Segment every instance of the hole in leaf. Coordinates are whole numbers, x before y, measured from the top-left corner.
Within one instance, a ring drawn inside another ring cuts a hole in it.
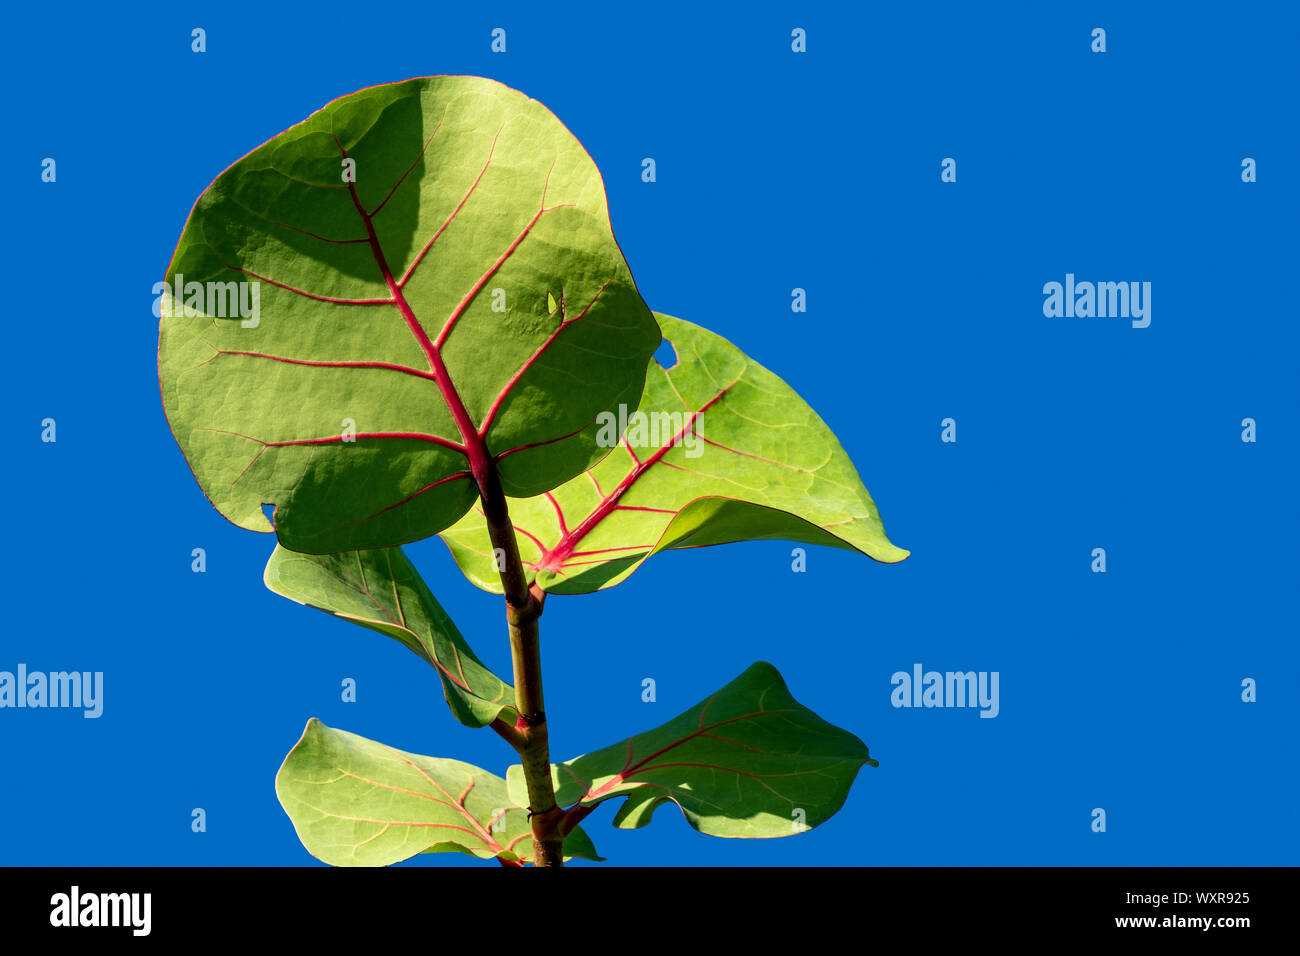
[[[274,528],[274,514],[276,506],[274,503],[262,503],[262,511],[271,527]]]
[[[673,368],[678,363],[677,355],[673,346],[667,339],[663,339],[660,345],[653,355],[653,357],[660,366],[666,370]]]
[[[548,291],[547,298],[547,309],[549,315],[554,315],[558,309],[558,303],[553,293]]]

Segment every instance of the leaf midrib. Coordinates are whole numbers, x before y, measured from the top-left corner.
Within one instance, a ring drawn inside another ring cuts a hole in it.
[[[707,732],[725,725],[772,714],[797,713],[796,709],[788,708],[768,710],[760,710],[719,721],[706,727],[704,722],[709,704],[716,698],[716,694],[705,703],[701,711],[699,725],[696,730],[663,747],[632,765],[632,749],[636,736],[627,741],[628,755],[623,768],[608,781],[598,787],[589,786],[587,794],[580,798],[579,803],[602,798],[628,781],[636,774],[669,766],[699,766],[750,776],[762,776],[719,765],[696,763],[679,763],[648,766],[649,762],[665,753],[702,736],[707,736]]]
[[[438,388],[452,415],[464,443],[462,451],[469,461],[471,472],[481,488],[486,487],[489,464],[485,445],[474,426],[466,408],[448,373],[439,351],[423,328],[406,299],[402,288],[393,277],[374,226],[372,216],[367,213],[358,196],[354,182],[348,182],[348,191],[355,207],[364,224],[372,254],[397,308],[425,355]],[[332,131],[331,136],[344,159],[349,158],[347,151]],[[457,309],[463,310],[472,296],[472,291]],[[453,313],[452,323],[459,313]]]
[[[719,389],[717,394],[697,410],[692,411],[690,418],[670,441],[658,449],[644,461],[639,461],[629,445],[624,446],[637,464],[574,530],[563,534],[554,548],[543,552],[536,565],[539,571],[561,572],[579,544],[611,513],[617,508],[620,500],[650,468],[659,462],[676,444],[694,424],[697,419],[726,395],[736,383],[732,383]],[[552,497],[563,529],[562,511]],[[619,548],[610,550],[632,550],[632,548]]]

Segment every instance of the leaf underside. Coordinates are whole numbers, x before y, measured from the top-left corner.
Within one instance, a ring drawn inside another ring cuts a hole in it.
[[[504,779],[458,760],[414,755],[326,725],[314,718],[308,722],[301,739],[286,758],[276,778],[276,793],[306,849],[316,858],[335,866],[385,866],[421,853],[459,852],[483,859],[498,858],[509,863],[531,863],[533,851],[527,811],[510,800]],[[576,828],[564,841],[565,858],[600,859],[587,835]]]
[[[340,98],[251,152],[222,173],[196,202],[165,276],[170,284],[185,279],[160,323],[159,374],[164,407],[175,436],[205,494],[227,519],[246,529],[271,531],[262,505],[274,504],[274,528],[285,547],[314,554],[398,545],[435,534],[462,516],[476,498],[467,433],[480,435],[508,495],[535,496],[580,473],[609,451],[595,444],[595,417],[603,410],[639,401],[646,364],[660,337],[615,241],[599,171],[578,142],[542,104],[488,79],[443,76],[374,87]],[[259,313],[250,319],[226,298],[236,282],[256,283]],[[355,182],[345,181],[346,161],[355,162]]]
[[[855,735],[829,724],[794,699],[774,666],[760,661],[716,693],[664,725],[597,751],[552,767],[557,799],[562,806],[589,806],[618,797],[627,797],[612,822],[621,828],[638,828],[648,824],[655,809],[666,801],[676,803],[691,826],[704,833],[721,837],[760,838],[792,835],[822,823],[840,809],[862,764],[876,765],[867,748]],[[506,777],[516,802],[527,794],[521,765],[513,765]]]
[[[483,727],[499,717],[512,725],[516,719],[513,689],[481,663],[400,548],[370,550],[329,555],[301,554],[277,546],[265,568],[264,581],[269,589],[296,602],[306,604],[392,637],[430,663],[440,676],[448,703],[457,720],[470,727]]]
[[[909,554],[888,541],[876,507],[849,458],[826,424],[789,386],[719,336],[683,320],[656,314],[664,336],[676,349],[679,362],[668,371],[651,361],[640,406],[642,432],[632,415],[615,451],[582,475],[541,496],[508,503],[527,569],[543,590],[558,593],[586,593],[619,584],[650,556],[664,550],[751,540],[778,539],[856,550],[882,562],[898,562]],[[499,593],[501,586],[481,509],[475,507],[441,535],[464,574],[480,588]]]

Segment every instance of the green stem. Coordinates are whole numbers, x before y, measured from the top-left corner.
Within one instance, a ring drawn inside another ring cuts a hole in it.
[[[551,772],[548,736],[542,684],[538,619],[542,612],[545,595],[540,589],[530,589],[519,553],[517,539],[495,468],[479,477],[480,494],[503,586],[512,656],[516,703],[519,719],[513,728],[506,725],[493,727],[519,752],[528,794],[534,845],[534,861],[536,866],[563,866],[563,838],[559,826],[565,815],[556,802]]]

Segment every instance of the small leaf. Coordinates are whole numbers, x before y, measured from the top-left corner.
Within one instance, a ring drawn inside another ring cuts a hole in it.
[[[554,315],[559,307],[558,303],[552,293],[548,291],[547,296],[547,310],[549,315]]]
[[[409,754],[353,734],[329,728],[313,717],[276,776],[276,793],[305,848],[318,859],[335,866],[384,866],[424,852],[458,852],[484,859],[498,858],[526,863],[532,859],[531,831],[526,811],[510,801],[505,781],[489,772],[457,760]],[[599,860],[588,836],[575,829],[564,841],[565,856]]]
[[[580,473],[610,450],[596,445],[594,419],[600,411],[639,400],[646,364],[660,337],[613,236],[601,173],[576,139],[544,105],[491,79],[440,75],[370,88],[339,98],[235,162],[197,199],[164,277],[177,301],[163,292],[158,355],[160,386],[168,422],[202,489],[221,514],[245,529],[271,531],[262,505],[272,503],[279,542],[294,550],[321,553],[398,545],[431,536],[460,518],[477,496],[473,472],[494,459],[506,494],[537,495]],[[552,288],[569,307],[558,316],[541,311]]]
[[[639,410],[645,433],[636,432],[634,415],[621,416],[629,425],[616,450],[588,471],[547,494],[508,504],[526,566],[543,590],[558,593],[584,593],[610,587],[628,577],[646,558],[663,550],[762,539],[782,539],[859,551],[881,562],[898,562],[909,554],[888,541],[878,511],[847,454],[825,423],[788,385],[715,334],[679,319],[655,314],[679,361],[670,371],[651,361]],[[498,593],[501,588],[482,512],[477,506],[441,535],[464,574],[477,586]]]
[[[675,801],[692,827],[713,836],[749,838],[787,836],[822,823],[840,809],[862,764],[876,765],[866,746],[854,735],[828,723],[793,699],[779,673],[770,664],[759,662],[709,698],[659,728],[553,767],[557,799],[561,805],[590,806],[618,797],[628,797],[612,821],[623,829],[645,826],[660,803]],[[517,801],[526,794],[522,766],[514,765],[506,776]]]
[[[326,555],[301,554],[277,546],[265,568],[264,581],[269,589],[296,602],[306,604],[377,631],[398,640],[437,669],[451,711],[460,722],[471,727],[483,727],[500,716],[512,725],[516,719],[513,688],[495,675],[481,663],[400,548],[370,550]]]

